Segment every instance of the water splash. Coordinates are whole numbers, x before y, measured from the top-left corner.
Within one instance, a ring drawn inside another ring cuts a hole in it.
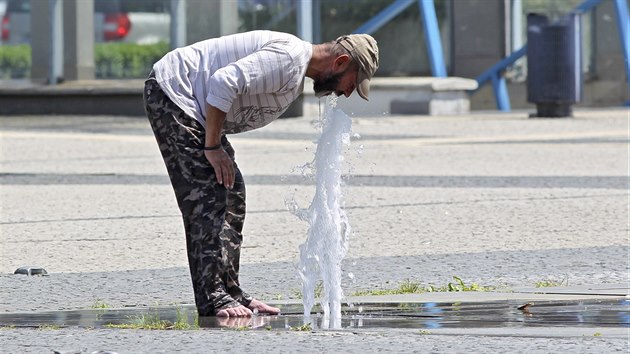
[[[344,112],[336,108],[337,97],[328,97],[326,104],[326,110],[320,120],[322,132],[318,140],[314,162],[305,166],[312,167],[315,173],[316,190],[312,201],[308,209],[301,209],[294,200],[287,202],[288,209],[301,219],[309,223],[309,227],[306,241],[300,247],[300,259],[298,269],[301,278],[305,320],[309,318],[311,310],[315,303],[315,289],[318,281],[322,281],[321,307],[323,311],[325,327],[339,328],[341,317],[341,303],[343,296],[341,285],[341,263],[347,252],[349,235],[351,230],[346,213],[342,208],[343,202],[342,186],[343,147],[350,144],[351,120]]]

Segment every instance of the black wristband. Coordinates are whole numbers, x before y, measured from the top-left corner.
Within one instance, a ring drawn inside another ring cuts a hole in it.
[[[203,150],[207,151],[211,151],[218,150],[222,148],[222,144],[220,143],[214,146],[208,146],[203,148]]]

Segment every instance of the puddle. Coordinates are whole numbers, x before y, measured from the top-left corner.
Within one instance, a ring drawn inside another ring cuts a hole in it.
[[[537,301],[522,309],[518,309],[525,303],[512,301],[473,303],[402,303],[356,304],[351,307],[346,306],[342,308],[341,329],[412,329],[467,328],[543,327],[607,327],[630,328],[630,300],[625,299],[562,301]],[[144,316],[168,321],[172,323],[183,320],[193,325],[196,319],[196,312],[194,306],[131,308],[115,309],[97,309],[20,313],[0,313],[0,326],[31,327],[104,327],[110,324],[117,325],[131,324]],[[303,305],[279,305],[284,314],[276,316],[255,316],[251,318],[234,318],[230,319],[213,317],[201,318],[198,325],[204,328],[224,328],[278,330],[297,329],[304,325]],[[311,328],[316,329],[339,328],[338,323],[333,325],[316,312],[321,310],[316,306],[311,317]]]

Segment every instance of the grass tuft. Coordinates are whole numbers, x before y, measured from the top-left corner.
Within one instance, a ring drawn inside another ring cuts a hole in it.
[[[107,309],[112,307],[108,304],[104,302],[99,299],[97,299],[93,305],[92,304],[91,308],[96,309]]]
[[[428,292],[448,292],[471,291],[491,291],[497,288],[490,286],[481,286],[475,283],[466,284],[460,277],[453,276],[454,282],[450,282],[442,286],[437,286],[431,285],[423,287],[420,283],[411,281],[407,279],[399,284],[398,288],[392,289],[386,289],[364,290],[355,292],[352,296],[371,296],[386,295],[409,294],[416,294]]]
[[[199,329],[198,318],[195,318],[195,324],[191,325],[188,321],[188,316],[178,306],[176,309],[176,319],[174,323],[166,320],[161,320],[157,312],[145,314],[139,316],[133,317],[131,323],[115,324],[106,324],[105,327],[119,329],[134,329],[157,330],[184,330]]]
[[[156,330],[160,330],[173,329],[174,327],[172,323],[168,321],[164,320],[160,320],[158,314],[143,314],[132,319],[132,323],[118,324],[108,324],[105,326],[109,328],[124,329],[137,329]]]
[[[536,288],[550,287],[569,286],[568,275],[561,279],[560,281],[548,279],[536,282],[535,284]]]
[[[310,323],[308,323],[303,325],[295,327],[290,327],[290,330],[293,331],[312,331],[312,327]]]

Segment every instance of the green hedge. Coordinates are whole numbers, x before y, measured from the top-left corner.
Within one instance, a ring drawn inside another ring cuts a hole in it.
[[[95,44],[95,77],[103,79],[145,78],[153,64],[169,51],[168,44],[162,42],[154,45],[141,45],[126,43],[101,43]],[[31,59],[31,49],[29,45],[2,45],[0,49],[0,79],[17,79],[30,77]]]
[[[31,48],[27,45],[22,45],[8,46],[4,45],[0,47],[0,79],[8,79],[27,78],[30,76],[31,60]]]
[[[154,45],[140,45],[128,43],[101,43],[95,45],[95,74],[97,78],[111,79],[132,78],[143,78],[147,76],[153,64],[169,51],[169,44],[162,42]]]

